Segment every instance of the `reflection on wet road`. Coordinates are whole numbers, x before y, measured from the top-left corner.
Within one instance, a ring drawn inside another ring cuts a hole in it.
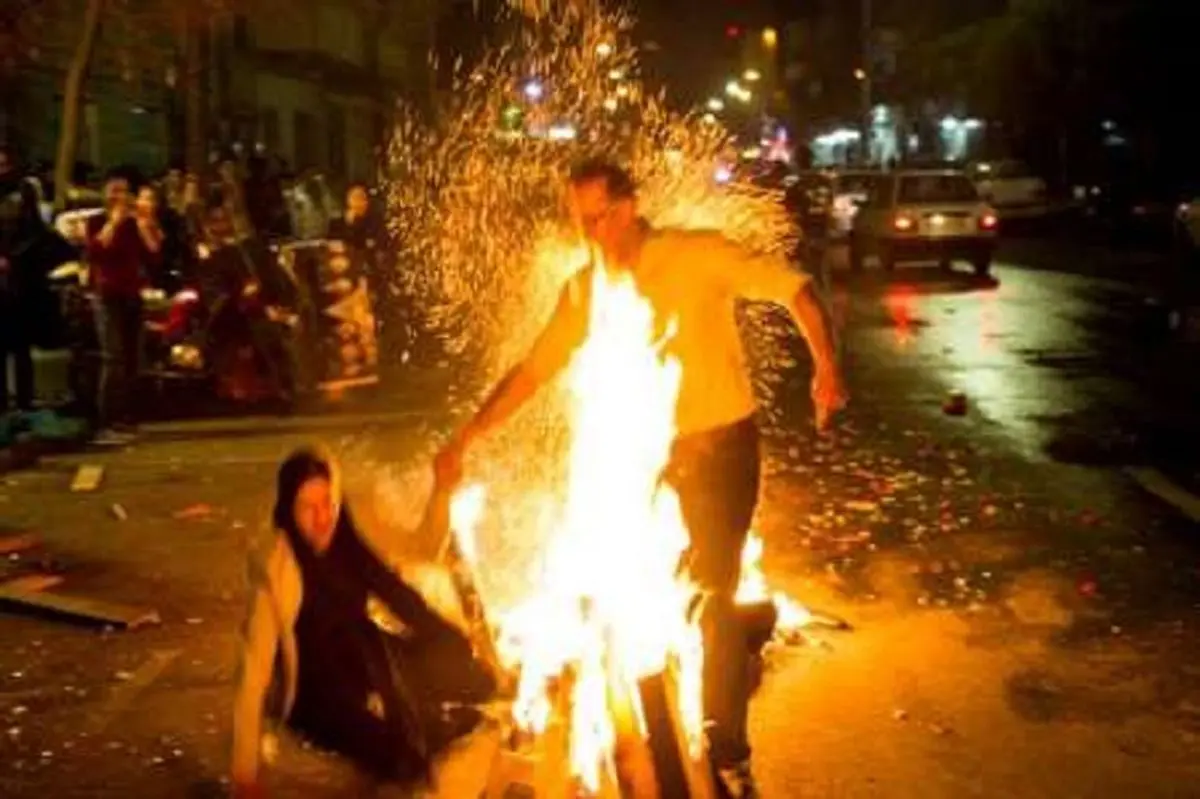
[[[960,391],[967,397],[970,418],[1027,458],[1044,458],[1068,430],[1118,435],[1130,424],[1166,414],[1183,400],[1176,363],[1155,332],[1154,317],[1144,292],[1126,284],[1069,274],[1026,270],[1010,265],[999,265],[992,280],[980,280],[965,272],[943,273],[933,269],[903,269],[887,276],[872,272],[844,287],[837,303],[843,307],[850,372],[887,373],[870,376],[912,383],[909,392],[897,391],[891,401],[938,407],[946,393]]]

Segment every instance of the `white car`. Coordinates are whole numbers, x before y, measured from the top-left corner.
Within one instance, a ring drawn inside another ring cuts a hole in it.
[[[870,196],[860,206],[850,234],[850,264],[852,269],[861,270],[866,256],[877,256],[884,269],[893,269],[898,262],[933,261],[947,269],[957,260],[968,261],[979,276],[988,274],[996,244],[998,219],[995,209],[981,199],[974,185],[964,172],[953,170],[902,170],[878,177]]]
[[[1036,212],[1046,208],[1047,198],[1047,186],[1045,180],[1035,175],[1024,163],[1014,160],[1003,160],[991,162],[979,162],[972,165],[970,172],[981,197],[1000,212]]]

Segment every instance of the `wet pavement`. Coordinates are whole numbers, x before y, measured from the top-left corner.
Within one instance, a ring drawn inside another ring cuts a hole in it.
[[[813,435],[803,366],[790,376],[768,448],[768,477],[760,519],[769,580],[808,604],[850,619],[853,632],[820,634],[811,646],[778,649],[754,709],[755,760],[765,796],[998,797],[1180,797],[1200,794],[1200,669],[1193,658],[1200,625],[1200,525],[1142,487],[1129,468],[1149,469],[1184,489],[1197,463],[1198,354],[1159,329],[1153,281],[1028,268],[1002,258],[993,281],[917,268],[840,283],[834,297],[854,403],[831,435]],[[41,535],[45,548],[9,561],[0,577],[39,565],[64,573],[63,590],[156,607],[164,623],[133,632],[93,630],[6,613],[0,619],[0,762],[0,796],[223,796],[237,631],[244,609],[246,552],[262,531],[275,463],[290,447],[318,436],[341,450],[363,523],[387,546],[410,548],[401,532],[416,516],[428,479],[422,468],[444,419],[429,383],[414,383],[355,413],[274,421],[233,419],[158,425],[134,449],[48,458],[37,470],[10,474],[0,488],[0,522]],[[343,766],[287,743],[270,776],[277,796],[346,796],[352,783]],[[81,462],[105,465],[105,482],[94,493],[69,493],[71,475]],[[965,398],[965,414],[947,414],[946,399],[955,391]]]

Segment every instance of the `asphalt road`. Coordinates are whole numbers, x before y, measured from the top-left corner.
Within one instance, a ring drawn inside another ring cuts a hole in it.
[[[1155,292],[1147,281],[1086,276],[1003,260],[992,282],[913,269],[838,285],[834,300],[854,402],[831,436],[812,434],[804,365],[792,372],[777,404],[761,518],[769,579],[798,599],[851,620],[854,632],[822,634],[823,645],[778,650],[754,708],[755,765],[766,797],[1178,797],[1200,795],[1200,668],[1193,657],[1200,620],[1200,522],[1187,517],[1187,492],[1168,504],[1142,486],[1188,488],[1198,462],[1196,351],[1163,334],[1146,302]],[[356,413],[285,420],[235,419],[157,425],[131,450],[63,455],[3,479],[0,518],[7,528],[40,533],[44,549],[7,562],[9,575],[42,563],[66,575],[61,590],[157,608],[163,624],[133,632],[96,631],[5,612],[0,619],[0,793],[4,796],[219,796],[227,764],[228,722],[238,629],[244,609],[246,551],[263,527],[275,462],[295,444],[321,437],[341,451],[360,516],[385,545],[409,548],[402,531],[418,511],[428,479],[422,467],[446,418],[436,393],[415,381]],[[287,744],[270,776],[277,796],[347,796],[351,779],[342,765]],[[67,490],[75,469],[86,462],[105,466],[104,484],[93,494]],[[957,390],[967,401],[963,416],[943,413],[945,398]]]

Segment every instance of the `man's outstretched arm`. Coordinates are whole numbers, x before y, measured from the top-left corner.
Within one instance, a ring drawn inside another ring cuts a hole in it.
[[[756,255],[723,238],[724,254],[728,260],[734,293],[746,299],[773,302],[785,307],[793,317],[810,350],[814,363],[812,392],[818,428],[824,428],[832,414],[845,405],[847,397],[828,319],[815,292],[811,279],[805,274],[794,270],[782,255],[774,254]]]
[[[466,451],[476,440],[499,427],[510,418],[546,384],[552,380],[569,362],[586,337],[587,315],[586,309],[587,283],[585,273],[580,273],[563,289],[552,317],[525,358],[507,372],[490,391],[477,411],[451,438],[437,457],[435,464],[439,484],[448,489],[461,480],[462,460]]]

